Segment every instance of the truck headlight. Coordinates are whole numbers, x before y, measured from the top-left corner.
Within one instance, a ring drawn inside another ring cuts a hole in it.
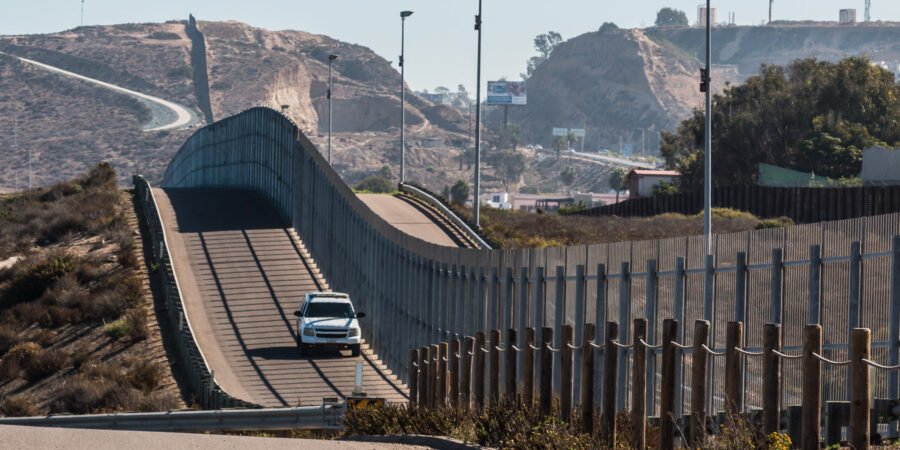
[[[312,328],[305,328],[303,331],[303,335],[306,336],[315,336],[315,330]]]
[[[354,337],[359,335],[359,328],[351,328],[350,327],[348,336],[350,337]]]

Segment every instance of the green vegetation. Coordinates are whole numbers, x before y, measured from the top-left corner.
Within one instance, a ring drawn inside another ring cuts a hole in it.
[[[526,159],[523,154],[509,149],[503,149],[489,153],[489,163],[494,167],[496,175],[503,180],[506,186],[506,190],[510,192],[510,184],[514,185],[519,182],[526,169]]]
[[[627,189],[627,182],[626,173],[624,169],[620,167],[616,167],[610,174],[608,181],[609,187],[616,191],[616,203],[620,202],[619,201],[619,193],[623,190]]]
[[[397,191],[397,186],[388,179],[378,176],[374,176],[365,179],[356,186],[355,192],[360,193],[374,193],[378,194],[389,193],[393,193]]]
[[[450,198],[451,202],[456,202],[461,204],[465,204],[469,196],[470,190],[469,185],[467,181],[463,179],[459,179],[449,190]]]
[[[193,79],[193,67],[188,64],[182,64],[182,65],[171,70],[167,73],[167,77],[172,78],[184,78]]]
[[[577,178],[577,174],[574,168],[567,166],[560,174],[560,179],[563,184],[568,189],[574,184]]]
[[[658,11],[655,23],[655,26],[660,27],[689,27],[689,22],[685,12],[674,8],[664,7]]]
[[[525,80],[530,77],[536,68],[542,63],[547,60],[554,49],[564,41],[560,33],[552,31],[548,31],[548,33],[537,35],[534,40],[534,48],[539,54],[529,59],[526,64],[526,73],[522,74],[522,79]]]
[[[807,59],[797,60],[786,67],[763,65],[759,75],[749,78],[744,84],[727,87],[722,95],[715,95],[713,105],[713,185],[749,184],[756,179],[759,163],[766,163],[837,179],[855,177],[861,170],[862,150],[874,144],[890,147],[900,147],[900,87],[892,73],[873,65],[864,57],[851,57],[836,63]],[[661,154],[666,158],[667,168],[680,170],[679,191],[692,191],[701,188],[703,177],[703,144],[704,112],[698,109],[692,117],[682,122],[676,133],[662,132]]]

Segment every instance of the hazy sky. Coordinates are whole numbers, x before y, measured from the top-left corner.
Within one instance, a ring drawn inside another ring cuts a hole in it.
[[[235,20],[271,30],[296,29],[328,35],[341,40],[367,46],[383,57],[396,63],[400,45],[400,10],[409,9],[416,13],[406,20],[407,81],[414,90],[429,89],[442,85],[454,89],[461,82],[474,91],[476,36],[473,26],[477,0],[209,0],[86,0],[84,18],[86,25],[161,21],[186,18],[191,12],[200,20]],[[658,9],[669,6],[685,10],[692,23],[696,20],[696,8],[701,0],[633,0],[616,3],[608,0],[484,0],[483,80],[500,78],[517,79],[529,57],[534,55],[532,42],[535,35],[551,30],[559,32],[567,39],[598,28],[604,22],[611,21],[622,27],[651,26]],[[49,33],[79,25],[81,0],[3,0],[0,4],[0,34]],[[837,20],[839,8],[856,8],[862,20],[865,0],[775,0],[774,18],[792,20]],[[764,0],[713,1],[720,21],[725,21],[728,12],[735,12],[738,24],[759,24],[767,18],[769,1]],[[900,1],[873,0],[872,19],[900,21]]]

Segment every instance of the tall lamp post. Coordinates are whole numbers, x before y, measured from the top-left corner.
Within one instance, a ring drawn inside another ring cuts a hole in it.
[[[401,52],[399,65],[401,69],[401,143],[401,159],[400,180],[401,184],[405,182],[405,81],[405,70],[404,59],[405,49],[404,45],[405,37],[405,19],[414,13],[411,11],[401,11],[400,15],[401,19]]]
[[[481,142],[480,138],[481,122],[480,118],[481,114],[480,92],[481,90],[481,54],[482,22],[482,1],[479,0],[478,13],[475,17],[475,29],[478,35],[477,42],[477,60],[476,83],[476,94],[475,137],[475,189],[473,205],[474,209],[474,224],[476,228],[480,228],[480,158]]]
[[[328,59],[329,63],[329,83],[327,95],[329,112],[328,127],[328,162],[330,166],[332,163],[332,123],[333,119],[332,110],[333,74],[332,69],[332,62],[339,56],[331,54]]]
[[[701,90],[706,93],[705,130],[704,178],[704,207],[705,211],[704,228],[704,232],[706,239],[707,256],[712,254],[711,221],[711,135],[712,131],[711,120],[711,62],[711,0],[706,0],[706,53],[705,70],[702,71]]]

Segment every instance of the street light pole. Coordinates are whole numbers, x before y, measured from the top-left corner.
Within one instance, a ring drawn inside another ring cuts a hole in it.
[[[331,54],[333,55],[329,55],[329,84],[327,93],[329,114],[328,125],[328,162],[330,166],[332,163],[332,122],[333,118],[332,111],[332,98],[333,86],[332,63],[339,56]]]
[[[705,212],[704,227],[706,242],[707,255],[712,255],[711,220],[711,134],[712,130],[711,121],[711,109],[712,105],[711,96],[711,0],[706,0],[706,68],[702,75],[706,93],[705,130],[704,179],[704,208]]]
[[[473,203],[474,211],[474,224],[476,228],[480,228],[480,157],[481,143],[480,138],[481,120],[481,105],[480,101],[481,81],[481,59],[482,25],[482,1],[479,0],[478,13],[475,18],[475,29],[478,35],[477,42],[477,60],[476,83],[476,101],[475,134],[475,195]]]
[[[405,69],[404,58],[405,50],[404,46],[405,40],[405,18],[413,14],[413,11],[401,11],[400,15],[401,19],[401,53],[400,57],[401,79],[401,159],[400,182],[405,183],[405,81]]]

